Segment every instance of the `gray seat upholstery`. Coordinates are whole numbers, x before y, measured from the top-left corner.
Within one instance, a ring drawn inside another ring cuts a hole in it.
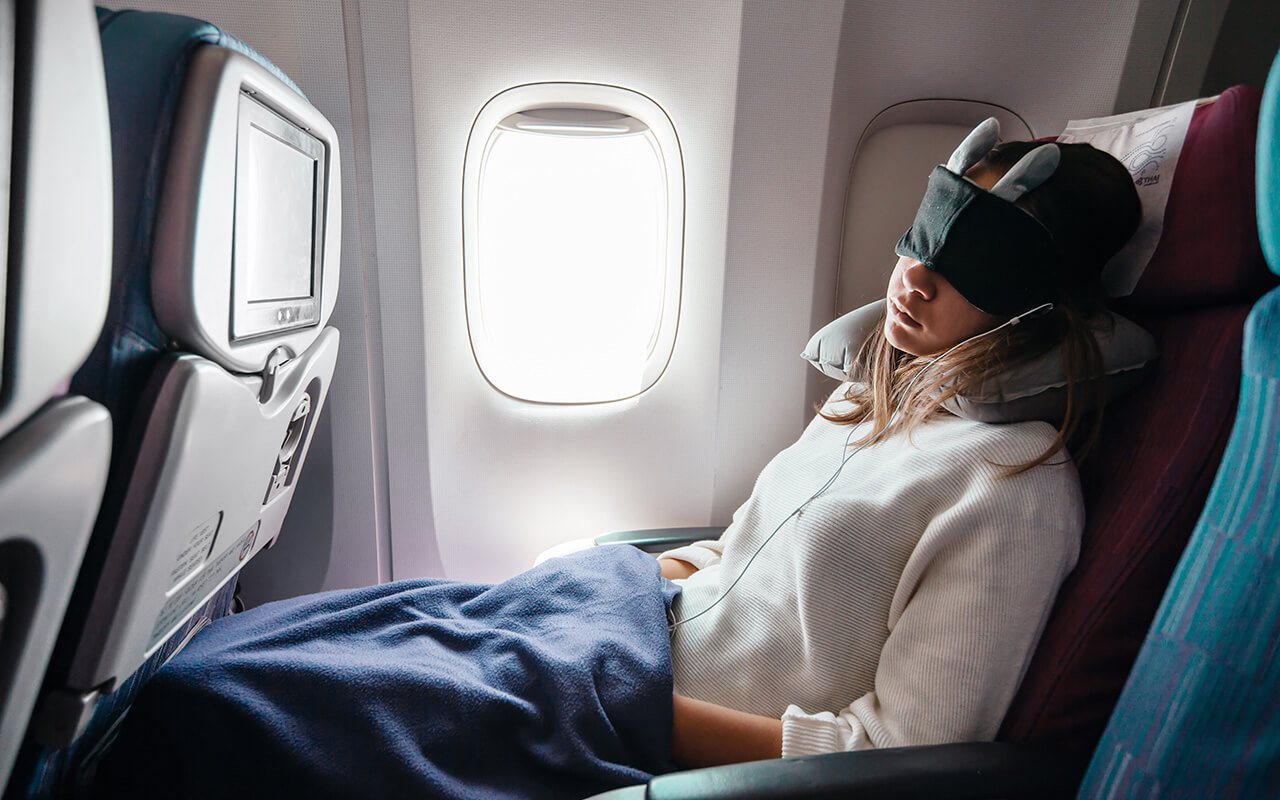
[[[98,9],[112,133],[115,206],[111,304],[99,343],[72,385],[107,406],[117,424],[117,441],[104,500],[32,728],[33,739],[45,748],[39,773],[57,772],[49,763],[80,760],[80,737],[91,726],[96,740],[125,709],[135,685],[181,646],[194,627],[225,613],[239,568],[274,541],[281,528],[337,360],[338,332],[325,326],[338,290],[340,195],[338,144],[333,128],[286,76],[250,48],[207,22],[174,15]]]
[[[106,97],[92,8],[87,2],[46,2],[0,5],[0,115],[0,184],[8,188],[0,196],[0,335],[10,337],[0,345],[0,790],[6,786],[61,624],[106,481],[112,430],[107,410],[88,399],[65,395],[64,385],[89,352],[103,322],[109,285],[111,232],[110,164]],[[5,232],[2,224],[11,218],[15,225]]]

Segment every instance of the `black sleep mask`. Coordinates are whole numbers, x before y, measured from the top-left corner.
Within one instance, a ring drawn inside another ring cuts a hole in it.
[[[951,157],[947,165],[935,167],[929,178],[928,187],[911,228],[901,237],[896,248],[897,254],[918,260],[947,279],[970,304],[989,314],[1011,316],[1053,299],[1055,287],[1061,285],[1062,259],[1051,234],[1038,220],[1013,202],[1043,182],[1054,173],[1060,158],[1057,146],[1050,144],[1036,148],[1022,158],[989,192],[962,176],[996,144],[999,131],[997,120],[990,118],[973,130]]]

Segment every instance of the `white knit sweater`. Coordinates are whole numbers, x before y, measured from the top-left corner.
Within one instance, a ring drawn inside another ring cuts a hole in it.
[[[928,421],[910,438],[897,434],[854,455],[830,488],[784,526],[763,549],[734,589],[705,615],[678,628],[671,637],[676,693],[783,720],[783,757],[851,749],[993,739],[1029,661],[1061,582],[1075,564],[1085,515],[1076,470],[1064,456],[1015,477],[1003,477],[999,465],[1021,464],[1043,453],[1057,433],[1043,422],[993,425],[947,416]],[[722,537],[664,553],[700,568],[688,579],[674,609],[678,620],[693,616],[720,598],[768,535],[836,472],[850,429],[816,417],[796,443],[776,456],[759,475],[753,492]]]

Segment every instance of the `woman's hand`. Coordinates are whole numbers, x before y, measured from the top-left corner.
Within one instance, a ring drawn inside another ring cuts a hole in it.
[[[781,757],[782,739],[782,722],[778,719],[751,714],[674,694],[673,706],[672,760],[679,765],[692,768],[777,758]]]
[[[660,558],[658,562],[660,566],[662,577],[672,580],[686,578],[698,571],[698,567],[685,561],[673,558]]]

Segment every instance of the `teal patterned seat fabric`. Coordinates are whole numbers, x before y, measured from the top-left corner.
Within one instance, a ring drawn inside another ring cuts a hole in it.
[[[1280,798],[1280,534],[1280,289],[1274,289],[1256,304],[1245,325],[1240,403],[1230,441],[1202,515],[1176,571],[1078,794],[1082,798]],[[1257,206],[1261,243],[1272,271],[1280,275],[1280,55],[1273,65],[1262,102],[1257,143]]]

